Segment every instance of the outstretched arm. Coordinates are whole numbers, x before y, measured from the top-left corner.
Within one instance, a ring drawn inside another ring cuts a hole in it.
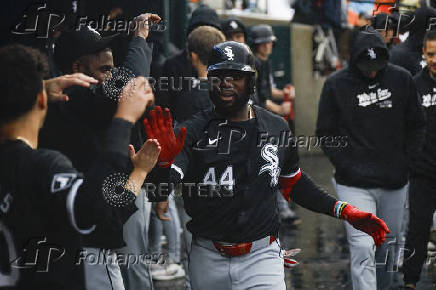
[[[386,233],[390,233],[386,223],[371,213],[361,211],[357,208],[345,202],[339,201],[315,184],[308,175],[303,172],[300,177],[291,188],[287,188],[289,198],[298,204],[312,211],[325,214],[348,221],[355,228],[364,232],[373,237],[375,243],[378,247],[384,242]],[[281,179],[281,185],[284,183]],[[284,190],[282,185],[282,194]]]

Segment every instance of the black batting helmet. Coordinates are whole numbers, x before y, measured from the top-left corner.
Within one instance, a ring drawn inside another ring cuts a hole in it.
[[[233,41],[228,41],[215,45],[209,59],[207,71],[212,72],[216,70],[234,70],[241,71],[249,73],[255,73],[255,60],[254,56],[249,47],[245,44]]]
[[[275,36],[271,26],[269,25],[261,24],[263,25],[256,25],[251,27],[250,30],[250,34],[249,32],[251,43],[255,44],[259,44],[269,42],[275,42],[277,41],[277,37]]]
[[[215,45],[209,59],[207,71],[208,71],[208,74],[212,74],[217,71],[222,70],[233,70],[242,72],[246,73],[250,76],[248,84],[248,88],[249,94],[253,94],[255,91],[255,76],[256,72],[255,65],[255,58],[250,48],[245,44],[233,41],[228,41]]]

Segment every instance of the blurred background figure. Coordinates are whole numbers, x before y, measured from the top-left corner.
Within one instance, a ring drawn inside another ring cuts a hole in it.
[[[228,19],[222,20],[221,23],[222,30],[226,37],[226,40],[231,41],[235,41],[243,43],[245,43],[247,38],[245,25],[242,22],[242,21],[236,18],[230,18]]]
[[[362,12],[360,13],[359,13],[357,21],[356,26],[360,27],[364,26],[369,25],[371,24],[371,20],[372,16],[366,12]]]
[[[425,60],[422,51],[424,36],[427,30],[436,28],[435,26],[431,26],[430,18],[436,18],[436,9],[429,6],[423,6],[415,10],[416,11],[409,17],[405,17],[406,24],[401,24],[402,32],[408,31],[408,36],[405,41],[393,47],[390,51],[390,62],[406,69],[413,75],[417,74],[425,65]]]

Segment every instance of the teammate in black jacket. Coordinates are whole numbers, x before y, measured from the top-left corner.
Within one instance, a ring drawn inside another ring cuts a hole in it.
[[[100,81],[98,85],[91,88],[82,88],[74,87],[69,91],[70,101],[61,103],[50,104],[46,123],[41,133],[41,147],[57,150],[66,155],[80,172],[88,170],[90,158],[104,147],[104,135],[116,110],[118,94],[113,94],[119,83],[125,82],[134,76],[148,77],[152,52],[152,43],[147,43],[148,31],[148,26],[144,25],[145,21],[158,21],[160,17],[153,14],[140,14],[136,19],[138,28],[134,32],[123,66],[129,72],[112,86],[108,86],[110,81],[103,83],[102,71],[106,73],[106,77],[112,77],[111,70],[113,64],[111,52],[104,49],[107,45],[107,41],[94,30],[87,28],[62,34],[55,49],[63,50],[67,59],[72,52],[74,56],[69,58],[69,70],[76,71],[91,75]],[[84,238],[84,245],[89,252],[98,253],[102,249],[119,249],[127,245],[129,254],[145,255],[146,239],[138,237],[137,232],[146,232],[144,216],[150,215],[145,206],[146,201],[141,202],[144,195],[140,194],[137,202],[141,205],[138,212],[130,218],[117,208],[112,208],[112,216],[97,227],[95,231]],[[93,290],[106,289],[105,282],[111,281],[116,285],[123,285],[120,269],[117,263],[110,263],[106,265],[95,263],[86,263],[85,268],[87,275],[87,287]],[[133,287],[151,287],[151,282],[148,265],[137,263],[130,266],[126,276],[130,285],[141,284]],[[130,142],[138,151],[144,140],[142,124],[138,123],[131,128],[132,132],[127,137],[131,138]],[[114,272],[118,274],[108,278],[106,274],[111,273],[106,267],[112,268]],[[78,53],[72,46],[76,41]],[[95,277],[105,276],[100,281]],[[140,271],[140,275],[130,273]],[[95,52],[98,47],[100,51]]]
[[[158,140],[162,147],[158,163],[162,172],[166,171],[171,183],[177,184],[181,182],[185,207],[192,219],[188,224],[188,229],[194,234],[190,257],[189,271],[192,289],[256,289],[260,288],[275,289],[285,289],[283,264],[277,239],[279,224],[276,199],[276,191],[279,187],[287,200],[293,199],[305,207],[331,215],[346,219],[356,227],[372,235],[377,245],[383,243],[385,234],[388,230],[383,221],[371,214],[336,200],[315,186],[299,168],[296,148],[286,142],[291,135],[286,121],[260,107],[247,105],[251,94],[255,93],[255,79],[254,56],[245,44],[230,41],[216,45],[209,60],[208,77],[220,78],[221,82],[214,82],[211,93],[211,99],[215,106],[214,110],[201,112],[183,124],[178,137],[162,138],[172,129],[170,111],[158,108],[150,113],[150,119],[145,122],[147,135]],[[154,199],[167,198],[160,192],[155,190]],[[277,142],[280,136],[287,136],[284,143]],[[184,134],[186,139],[182,150]],[[160,190],[162,184],[155,184]]]
[[[413,15],[402,15],[401,17],[400,30],[409,30],[409,37],[402,43],[393,46],[389,51],[390,57],[390,62],[394,64],[402,67],[408,70],[412,75],[416,75],[425,65],[425,61],[422,54],[422,48],[424,36],[427,30],[436,28],[432,23],[432,19],[436,18],[436,9],[426,6],[417,9]],[[402,22],[408,23],[403,26]]]
[[[426,113],[426,130],[424,146],[412,166],[410,183],[409,198],[410,220],[406,239],[404,267],[404,283],[413,290],[419,280],[422,266],[425,260],[427,253],[427,245],[429,238],[429,232],[432,222],[433,213],[436,209],[436,141],[436,31],[433,30],[427,33],[425,38],[423,51],[427,65],[423,70],[414,77],[420,98],[421,103]]]
[[[410,73],[402,68],[388,63],[388,53],[384,42],[380,34],[369,26],[354,35],[350,48],[351,54],[350,66],[335,73],[328,77],[324,85],[319,105],[317,128],[317,135],[326,141],[321,143],[323,150],[335,167],[336,188],[339,198],[380,216],[384,219],[391,230],[393,239],[399,242],[409,171],[410,162],[419,152],[423,137],[424,117],[417,95],[416,88]],[[372,240],[352,228],[346,226],[351,255],[351,270],[354,289],[376,289],[375,259]],[[377,267],[377,278],[380,289],[387,289],[391,283],[392,271],[388,272],[381,267]],[[341,136],[347,137],[347,146],[329,146],[330,141]],[[375,254],[383,260],[387,250],[385,245]]]
[[[38,149],[38,132],[44,121],[47,110],[47,98],[52,101],[65,96],[62,91],[67,87],[73,85],[87,86],[98,81],[82,74],[68,75],[43,82],[44,68],[47,64],[42,55],[36,50],[19,45],[13,45],[0,49],[0,63],[3,69],[0,78],[0,88],[2,92],[0,99],[0,275],[0,289],[65,290],[69,289],[84,290],[83,264],[77,258],[81,250],[81,234],[91,234],[102,220],[111,218],[112,211],[103,194],[103,181],[113,173],[131,174],[123,187],[107,188],[109,195],[134,200],[146,176],[156,163],[160,148],[156,140],[149,140],[137,154],[131,153],[132,169],[127,151],[131,126],[142,114],[150,98],[144,90],[145,79],[136,79],[137,91],[131,97],[133,102],[120,102],[113,120],[107,131],[105,146],[89,160],[90,164],[84,181],[83,177],[65,156],[55,151]],[[123,203],[122,209],[127,217],[137,210],[134,203]]]

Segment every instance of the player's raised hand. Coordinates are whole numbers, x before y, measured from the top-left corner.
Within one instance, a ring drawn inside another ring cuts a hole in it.
[[[149,34],[150,27],[153,23],[157,23],[161,21],[161,17],[159,15],[150,13],[144,13],[134,18],[135,22],[135,27],[134,36],[139,36],[145,39],[147,39],[147,38]]]
[[[64,101],[68,101],[69,97],[63,92],[66,88],[77,85],[77,86],[88,87],[92,84],[97,84],[98,80],[95,79],[82,73],[77,73],[73,74],[65,75],[50,79],[44,81],[45,88],[47,96],[49,102]]]
[[[154,101],[154,96],[151,88],[148,82],[144,77],[140,76],[133,79],[128,82],[123,89],[121,96],[120,96],[117,110],[113,118],[121,118],[126,120],[132,123],[134,123],[141,117],[145,110],[147,106],[152,104]]]
[[[159,157],[159,167],[170,167],[178,153],[182,150],[184,143],[186,135],[186,127],[181,128],[176,138],[174,131],[172,125],[172,120],[170,112],[167,107],[163,112],[160,106],[156,106],[156,108],[150,112],[149,118],[144,119],[144,127],[148,138],[157,139],[162,148]]]
[[[353,206],[348,204],[342,211],[341,218],[347,220],[353,227],[366,233],[371,236],[374,240],[376,246],[379,246],[385,242],[385,238],[386,234],[390,232],[385,222],[381,219],[375,216],[374,214],[362,211],[357,208]]]
[[[156,163],[158,159],[159,154],[161,150],[161,147],[156,139],[150,139],[146,141],[138,152],[136,152],[133,146],[129,144],[129,152],[130,158],[135,169],[141,170],[148,174],[152,170]]]

